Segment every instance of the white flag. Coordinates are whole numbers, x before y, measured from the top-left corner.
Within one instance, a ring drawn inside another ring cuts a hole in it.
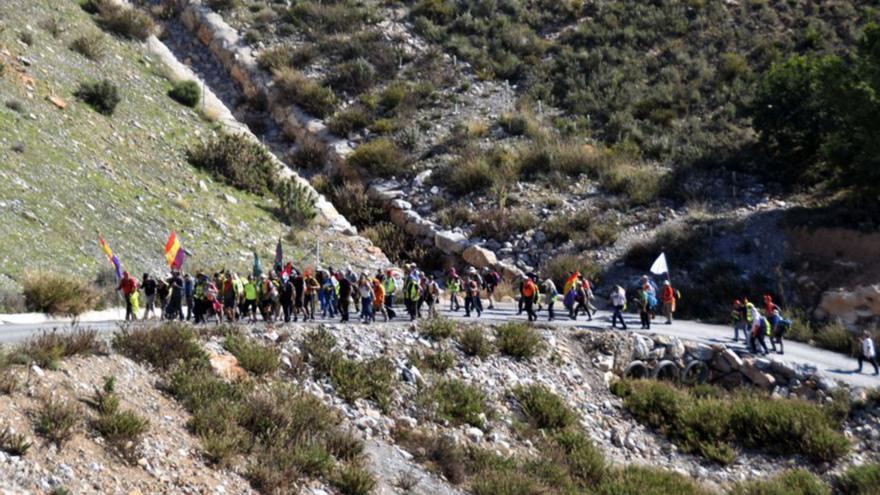
[[[666,258],[665,253],[661,253],[652,265],[650,269],[650,272],[657,275],[668,273],[668,267]]]

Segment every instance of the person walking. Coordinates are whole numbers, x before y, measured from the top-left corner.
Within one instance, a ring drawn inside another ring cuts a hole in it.
[[[361,311],[360,318],[363,323],[370,323],[373,318],[372,314],[373,300],[373,289],[366,273],[362,273],[358,280],[358,292],[361,302]]]
[[[548,316],[548,321],[554,321],[555,317],[554,306],[558,298],[558,293],[555,284],[551,278],[546,278],[542,285],[544,290],[544,301],[547,306]]]
[[[187,306],[187,310],[186,321],[190,321],[194,314],[194,283],[193,279],[189,273],[186,273],[184,277],[183,284],[183,293]]]
[[[137,316],[133,310],[133,304],[132,295],[136,293],[138,289],[137,282],[131,277],[127,271],[124,271],[117,287],[117,290],[121,291],[126,303],[126,310],[125,321],[137,320]]]
[[[244,285],[244,300],[243,307],[241,310],[241,318],[247,318],[250,323],[256,323],[258,289],[253,275],[248,275],[247,281]]]
[[[530,277],[524,276],[521,293],[521,296],[524,304],[524,308],[529,322],[536,321],[538,318],[537,314],[534,309],[535,299],[539,290],[534,282]]]
[[[622,313],[626,308],[626,291],[619,285],[617,285],[611,294],[610,298],[613,309],[612,320],[612,328],[616,328],[616,322],[619,321],[623,330],[627,329]]]
[[[770,332],[770,324],[768,319],[758,313],[752,320],[752,325],[749,344],[749,347],[752,353],[759,354],[768,355],[769,353],[766,343],[766,337]],[[757,349],[760,345],[761,350]]]
[[[170,289],[166,281],[160,278],[156,282],[156,298],[154,307],[157,308],[160,314],[160,319],[164,319],[164,312],[169,294]]]
[[[293,284],[290,278],[286,274],[282,276],[280,292],[280,303],[281,305],[285,323],[289,323],[294,310],[293,309],[293,303],[295,291]]]
[[[168,286],[170,290],[169,302],[164,311],[164,318],[170,320],[176,320],[174,319],[184,320],[184,316],[182,311],[183,285],[183,280],[180,276],[179,272],[173,271],[171,276],[168,280]]]
[[[384,280],[381,280],[383,287],[385,305],[384,305],[387,317],[391,320],[396,317],[396,313],[393,308],[394,305],[395,293],[397,289],[397,284],[394,275],[393,270],[387,269]]]
[[[375,321],[377,313],[382,314],[385,322],[389,322],[389,316],[385,304],[385,292],[382,281],[378,277],[372,280],[373,288],[373,306],[372,321]]]
[[[663,286],[661,293],[662,310],[666,320],[665,324],[671,325],[673,321],[673,315],[676,310],[676,297],[675,290],[671,285],[671,281],[665,280]]]
[[[776,306],[769,318],[770,328],[771,328],[770,337],[771,348],[774,353],[778,352],[780,355],[784,354],[784,347],[782,338],[787,330],[791,325],[791,321],[783,317],[779,308]],[[779,343],[779,349],[777,352],[776,344]]]
[[[317,297],[320,289],[320,285],[317,279],[313,273],[307,271],[304,282],[305,286],[304,293],[304,321],[309,320],[314,321],[315,319],[317,306]]]
[[[450,297],[449,312],[455,312],[459,311],[460,307],[458,296],[461,289],[461,279],[457,274],[455,268],[450,268],[449,274],[446,286]]]
[[[424,300],[428,307],[428,318],[436,318],[440,316],[436,309],[436,305],[439,300],[440,294],[439,287],[433,275],[429,275],[428,274],[424,292]]]
[[[860,351],[858,359],[858,366],[857,373],[862,373],[863,361],[867,361],[873,365],[875,376],[880,374],[880,368],[878,368],[878,362],[877,360],[875,344],[869,331],[868,330],[864,330],[860,339]]]
[[[151,278],[148,273],[144,273],[143,276],[141,286],[144,292],[145,302],[144,314],[141,320],[147,320],[151,315],[155,317],[155,305],[157,285],[155,279]]]
[[[340,272],[337,275],[337,280],[339,285],[338,306],[341,318],[340,322],[349,322],[349,311],[352,294],[352,286],[351,281]]]
[[[733,341],[738,343],[740,330],[743,334],[744,340],[747,340],[748,336],[747,311],[746,306],[739,300],[735,300],[733,303],[733,308],[731,312],[735,334]]]
[[[496,271],[492,270],[488,267],[484,267],[483,283],[486,291],[488,303],[487,309],[490,310],[494,309],[494,295],[501,280],[500,276]]]
[[[638,289],[637,294],[637,303],[639,308],[641,325],[641,329],[650,330],[651,319],[650,310],[650,295],[648,289],[643,286]]]

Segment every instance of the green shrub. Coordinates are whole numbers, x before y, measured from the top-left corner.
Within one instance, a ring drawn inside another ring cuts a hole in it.
[[[694,480],[681,474],[657,468],[634,466],[629,466],[610,473],[595,489],[596,495],[621,495],[625,494],[660,495],[711,495],[714,493],[703,488]]]
[[[407,174],[406,163],[406,155],[392,142],[384,137],[360,145],[348,156],[347,163],[370,174],[381,177],[401,176]]]
[[[787,471],[768,480],[740,483],[731,491],[731,495],[830,495],[831,491],[824,482],[808,471],[801,469]]]
[[[493,347],[482,328],[475,326],[470,326],[463,329],[458,333],[457,340],[459,345],[464,353],[469,356],[484,359],[488,357],[493,351]]]
[[[542,348],[541,338],[538,332],[531,326],[521,323],[512,322],[501,325],[495,329],[496,335],[496,344],[500,353],[511,357],[518,360],[528,360],[538,355]]]
[[[355,225],[370,225],[377,226],[383,217],[383,210],[367,195],[365,187],[363,183],[359,181],[346,180],[341,185],[333,187],[329,195],[332,199],[338,210],[343,216]]]
[[[465,152],[461,158],[450,163],[441,175],[442,184],[451,192],[461,195],[488,190],[496,186],[500,186],[512,183],[517,176],[515,158],[507,149],[496,147],[485,152],[469,150]]]
[[[824,326],[817,330],[814,335],[814,341],[817,346],[830,350],[846,354],[852,354],[855,349],[853,334],[844,326],[838,323],[832,323]]]
[[[354,105],[336,113],[328,119],[327,124],[330,131],[335,134],[342,137],[346,137],[369,126],[372,122],[372,117],[368,111],[363,107],[359,105]]]
[[[455,355],[451,352],[444,350],[433,351],[429,350],[423,353],[414,350],[408,354],[408,361],[420,369],[429,369],[438,373],[442,373],[452,368],[455,364]]]
[[[100,61],[104,56],[106,52],[106,48],[103,35],[99,33],[81,35],[73,40],[70,45],[70,49],[80,54],[93,61]]]
[[[537,226],[538,220],[535,215],[524,208],[494,208],[484,212],[474,219],[474,226],[472,232],[473,236],[489,238],[499,240],[505,240],[516,234],[523,233]]]
[[[257,375],[263,375],[275,372],[279,365],[279,360],[280,352],[275,348],[258,343],[244,336],[236,334],[228,334],[224,341],[224,348],[235,356],[240,366],[246,370]]]
[[[584,174],[597,174],[599,170],[607,167],[607,156],[590,147],[567,141],[551,141],[541,140],[533,143],[521,153],[519,160],[519,171],[523,177],[529,179],[546,176],[556,173],[566,176],[574,177]]]
[[[7,395],[12,395],[19,389],[20,381],[17,375],[10,370],[2,370],[0,373],[0,394]]]
[[[328,81],[331,86],[345,91],[357,94],[369,89],[375,82],[376,76],[376,69],[369,61],[363,58],[358,58],[354,60],[341,63],[332,68]]]
[[[623,397],[624,405],[638,420],[658,429],[686,451],[698,453],[722,464],[733,461],[735,445],[785,454],[800,454],[815,462],[832,461],[845,454],[849,447],[847,440],[837,429],[839,425],[823,407],[798,399],[769,400],[756,393],[740,393],[727,397],[699,396],[666,383],[651,381],[627,381],[616,383],[612,389],[614,393]]]
[[[478,387],[467,384],[459,380],[442,380],[426,390],[421,400],[423,406],[430,410],[433,416],[438,420],[443,420],[458,424],[467,424],[478,427],[483,427],[488,410],[486,406],[486,397]]]
[[[199,104],[201,97],[201,89],[196,81],[190,80],[180,81],[174,83],[172,88],[168,92],[169,97],[181,104],[192,108]]]
[[[26,273],[22,281],[22,290],[27,310],[44,313],[53,316],[71,316],[75,318],[88,311],[95,309],[98,301],[98,292],[89,282],[74,276],[45,271],[35,271]]]
[[[426,260],[427,252],[421,244],[414,241],[413,237],[408,234],[401,228],[389,221],[382,221],[366,228],[361,232],[363,236],[371,241],[382,250],[389,259],[399,263],[406,261],[419,260]]]
[[[318,139],[309,136],[305,136],[298,140],[296,149],[290,157],[294,165],[307,170],[317,170],[323,168],[327,161],[327,149],[325,144]]]
[[[380,358],[362,362],[346,359],[339,356],[333,361],[329,374],[330,379],[338,395],[351,404],[361,398],[373,400],[382,410],[387,410],[390,405],[391,394],[396,375],[394,365],[386,359]]]
[[[875,494],[877,489],[880,484],[880,464],[876,463],[872,463],[850,467],[836,477],[835,486],[839,493],[850,495],[868,495]]]
[[[143,41],[147,39],[155,30],[155,26],[150,16],[136,8],[130,8],[113,3],[109,1],[103,1],[100,6],[98,16],[96,20],[99,26],[105,30],[124,38],[133,39]]]
[[[199,411],[221,401],[229,406],[221,410],[231,412],[236,410],[230,405],[241,401],[246,392],[242,387],[225,382],[214,374],[207,360],[195,358],[187,361],[181,361],[171,369],[162,387],[187,409],[194,413],[194,422],[199,418]],[[189,424],[196,433],[203,433],[213,428],[200,429],[197,422]],[[222,414],[213,414],[211,425],[215,424],[213,418],[221,419],[220,424],[224,424]]]
[[[370,471],[360,466],[351,464],[347,464],[338,468],[332,479],[333,485],[344,495],[368,495],[374,491],[377,483]]]
[[[34,428],[36,432],[54,443],[60,448],[64,442],[70,439],[81,420],[81,412],[75,403],[59,399],[47,398],[42,401],[42,406],[35,412],[35,423]]]
[[[526,418],[535,428],[553,430],[564,429],[575,423],[576,417],[574,413],[562,399],[545,387],[538,385],[531,385],[527,386],[519,386],[513,389],[512,393]]]
[[[293,61],[297,48],[290,44],[283,43],[275,45],[260,52],[257,57],[257,61],[262,68],[270,70],[280,69],[294,65]]]
[[[121,448],[126,448],[127,443],[136,444],[144,433],[149,429],[149,420],[132,411],[122,411],[109,414],[102,414],[95,420],[94,424],[95,428],[108,442]]]
[[[87,82],[81,84],[74,95],[90,106],[96,111],[104,115],[111,116],[121,99],[117,87],[111,80],[105,79],[98,82]]]
[[[66,333],[55,331],[43,332],[25,342],[21,349],[21,353],[27,358],[39,366],[51,369],[57,369],[58,362],[63,358],[78,355],[86,356],[100,354],[105,351],[105,347],[94,330],[78,330]]]
[[[13,432],[9,427],[5,427],[0,433],[0,450],[10,455],[18,457],[25,456],[32,444],[27,437],[21,434]]]
[[[293,179],[288,178],[281,182],[276,188],[276,194],[280,204],[278,212],[281,219],[290,226],[304,226],[308,225],[316,218],[317,214],[316,204],[317,198],[308,186],[300,183]]]
[[[532,113],[524,112],[509,112],[501,115],[498,122],[502,129],[507,133],[513,136],[525,136],[534,137],[539,135],[540,129],[539,124]]]
[[[658,169],[641,165],[633,165],[619,164],[612,167],[605,168],[600,174],[600,182],[603,188],[611,192],[624,195],[632,204],[639,205],[650,203],[656,199],[661,192],[663,175]]]
[[[491,471],[473,481],[472,492],[475,495],[529,495],[541,493],[545,493],[548,489],[542,485],[533,477],[527,474],[513,471]]]
[[[331,90],[309,79],[297,70],[290,68],[281,68],[273,71],[273,79],[283,98],[290,103],[295,104],[307,112],[319,118],[324,118],[332,113],[337,103],[337,99]]]
[[[555,447],[561,450],[564,455],[563,461],[567,468],[571,477],[583,484],[591,486],[600,481],[605,476],[607,467],[602,453],[585,434],[572,430],[557,432],[552,438],[552,442]]]
[[[159,369],[167,370],[180,361],[206,360],[206,355],[199,345],[197,336],[192,327],[181,323],[168,322],[152,328],[137,327],[130,329],[125,329],[113,335],[112,342],[113,348],[118,352],[136,361],[148,363]]]
[[[220,134],[192,146],[186,152],[187,160],[194,166],[202,169],[238,188],[259,194],[272,190],[275,184],[277,169],[268,152],[264,147],[241,134]]]
[[[418,330],[421,335],[432,340],[437,341],[443,340],[452,337],[455,333],[457,326],[452,320],[445,318],[432,318],[419,321],[418,326]]]

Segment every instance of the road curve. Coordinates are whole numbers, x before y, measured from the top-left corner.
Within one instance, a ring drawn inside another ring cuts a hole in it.
[[[785,341],[785,355],[770,354],[769,358],[804,365],[814,366],[826,377],[844,382],[854,386],[880,387],[880,377],[871,375],[873,371],[868,363],[861,374],[854,373],[857,366],[855,359],[845,355],[800,343]],[[738,344],[732,341],[733,332],[731,327],[679,320],[670,325],[664,325],[661,318],[656,318],[661,324],[653,325],[651,330],[638,330],[639,322],[635,315],[626,315],[629,331],[648,335],[655,333],[710,344],[723,344],[738,351],[746,351],[746,346],[741,340]],[[62,330],[70,327],[68,322],[55,321],[51,322],[7,324],[0,325],[0,345],[24,341],[41,332],[56,329]],[[547,322],[546,312],[539,313],[539,323],[563,329],[581,329],[606,330],[610,328],[610,312],[600,311],[590,322],[581,316],[576,322],[566,317],[563,311],[557,311],[558,320]],[[444,309],[442,315],[456,319],[497,323],[516,320],[525,321],[525,315],[517,315],[515,306],[511,304],[496,304],[495,309],[485,311],[480,318],[463,318],[463,312],[452,313]],[[120,324],[118,318],[82,323],[82,327],[92,328],[103,334],[115,332]],[[399,324],[407,323],[398,319]]]

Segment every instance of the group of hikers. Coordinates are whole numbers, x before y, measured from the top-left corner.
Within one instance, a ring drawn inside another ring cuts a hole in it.
[[[126,300],[126,320],[136,319],[140,308],[139,292],[143,292],[144,300],[143,318],[178,319],[202,323],[212,318],[216,321],[277,322],[313,321],[319,318],[348,322],[353,308],[362,323],[374,323],[379,315],[387,322],[397,317],[395,302],[400,297],[409,320],[438,317],[441,299],[445,294],[450,312],[464,311],[464,317],[482,316],[484,297],[490,310],[494,308],[497,290],[502,281],[500,273],[488,268],[481,270],[471,267],[460,273],[453,267],[446,271],[442,287],[434,275],[426,274],[413,264],[405,264],[402,271],[392,270],[358,273],[349,267],[343,270],[332,268],[300,271],[290,263],[266,273],[256,273],[245,276],[226,270],[209,275],[198,270],[194,276],[173,271],[167,279],[156,279],[145,273],[139,282],[125,271],[118,286]],[[569,319],[576,320],[581,313],[591,322],[596,312],[596,299],[591,282],[579,272],[570,272],[560,292],[552,277],[541,280],[535,272],[522,275],[518,283],[517,314],[526,313],[528,321],[538,321],[538,313],[546,309],[547,321],[557,319],[556,304],[561,301]],[[738,342],[740,331],[751,353],[768,355],[767,337],[774,353],[784,354],[783,337],[791,325],[769,295],[763,295],[763,308],[759,308],[746,298],[733,302],[734,340]],[[655,315],[662,315],[670,326],[681,294],[666,278],[659,287],[650,276],[640,277],[633,299],[628,300],[626,289],[617,284],[611,291],[608,302],[612,310],[611,328],[628,329],[623,315],[631,302],[640,315],[641,330],[650,330]],[[860,339],[859,372],[864,360],[872,364],[877,374],[878,365],[873,341],[867,331]]]

